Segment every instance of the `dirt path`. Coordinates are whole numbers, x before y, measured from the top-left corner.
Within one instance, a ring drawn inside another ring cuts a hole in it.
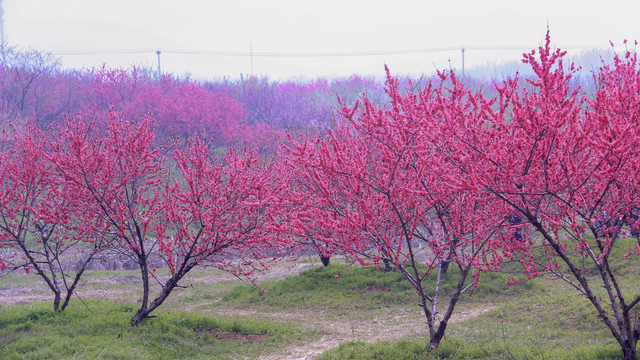
[[[279,311],[266,313],[257,310],[219,307],[208,311],[213,314],[220,315],[226,315],[231,314],[239,316],[264,317],[280,320],[289,320],[297,324],[324,334],[321,338],[308,342],[297,343],[259,358],[261,360],[294,360],[311,359],[330,349],[334,348],[347,341],[362,341],[370,343],[383,340],[391,340],[403,338],[426,338],[427,330],[418,308],[406,309],[395,309],[386,313],[381,310],[372,313],[367,317],[361,316],[337,315],[332,312],[327,314],[313,310],[304,310],[293,313]],[[476,304],[472,306],[459,307],[452,317],[450,323],[460,322],[475,318],[482,314],[497,307],[491,304]]]
[[[403,338],[426,338],[428,332],[417,308],[415,309],[405,309],[389,314],[379,314],[372,318],[345,319],[341,320],[322,318],[311,320],[310,315],[318,316],[314,314],[296,314],[302,319],[307,319],[299,323],[312,323],[312,328],[326,332],[320,339],[304,344],[297,344],[259,358],[261,360],[294,360],[311,359],[330,349],[334,348],[347,341],[361,341],[372,343],[383,340],[391,340]],[[474,318],[493,309],[495,305],[477,305],[473,307],[460,308],[451,319],[450,323],[460,322]],[[286,314],[279,314],[280,317]]]

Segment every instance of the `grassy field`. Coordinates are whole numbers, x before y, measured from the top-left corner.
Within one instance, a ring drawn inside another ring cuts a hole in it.
[[[518,286],[506,286],[506,280],[514,274],[485,274],[473,296],[465,295],[459,304],[440,348],[433,353],[426,350],[427,331],[413,291],[399,274],[357,267],[346,267],[336,258],[328,269],[312,260],[277,263],[270,272],[262,276],[259,287],[243,283],[229,274],[213,269],[195,270],[156,313],[156,318],[148,319],[134,329],[128,322],[137,308],[139,281],[137,271],[89,271],[78,291],[79,299],[75,299],[63,314],[53,314],[48,292],[35,275],[13,274],[0,278],[0,359],[302,359],[306,358],[329,359],[617,359],[621,356],[616,343],[584,298],[561,282],[542,279],[522,280]],[[623,285],[637,284],[636,260],[619,260],[620,271],[629,273]],[[454,270],[444,284],[445,290],[454,284]]]
[[[206,359],[256,357],[261,353],[302,337],[313,336],[310,332],[290,325],[252,318],[212,317],[181,311],[163,311],[152,321],[147,321],[134,328],[129,325],[129,320],[135,310],[135,305],[95,300],[87,300],[84,305],[78,301],[61,314],[54,314],[46,303],[2,308],[0,315],[0,341],[4,346],[0,353],[0,359],[98,359]]]

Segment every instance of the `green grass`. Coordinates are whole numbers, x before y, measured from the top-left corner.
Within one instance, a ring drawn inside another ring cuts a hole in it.
[[[192,313],[159,311],[157,318],[147,319],[134,328],[128,323],[136,309],[135,305],[92,300],[87,302],[88,308],[75,301],[62,313],[53,313],[48,303],[3,307],[0,312],[0,359],[165,359],[233,359],[247,356],[251,358],[266,351],[284,346],[302,337],[313,336],[309,331],[298,329],[286,324],[251,318],[211,317]]]
[[[449,324],[447,334],[437,350],[429,352],[426,346],[428,339],[406,339],[390,341],[381,341],[371,344],[360,342],[346,342],[317,358],[322,360],[335,359],[561,359],[591,359],[595,360],[622,359],[622,353],[617,343],[587,299],[561,280],[545,280],[544,276],[525,282],[525,286],[507,287],[500,283],[505,274],[485,274],[474,296],[496,306],[494,309],[475,318],[463,322]],[[637,281],[639,264],[637,256],[623,257],[624,252],[635,243],[636,239],[621,239],[613,251],[610,260],[610,265],[618,275],[618,281],[627,291],[629,297],[640,292]],[[594,270],[588,267],[589,279],[597,293],[602,292],[601,281]]]
[[[361,319],[371,326],[409,326],[417,328],[415,332],[401,332],[407,338],[370,344],[354,341],[346,342],[322,355],[321,359],[620,359],[621,355],[618,345],[586,299],[560,280],[545,280],[544,275],[531,281],[519,276],[521,284],[507,287],[507,278],[519,274],[519,264],[504,264],[505,273],[483,273],[472,297],[464,294],[455,311],[490,309],[464,321],[449,324],[445,338],[436,352],[426,350],[425,325],[418,321],[406,325],[393,318],[398,311],[418,319],[422,317],[414,290],[401,274],[377,269],[343,265],[337,257],[330,267],[317,267],[279,281],[265,282],[258,287],[240,284],[231,276],[214,269],[200,269],[190,274],[183,284],[157,311],[158,316],[132,328],[128,323],[136,308],[135,299],[139,296],[138,271],[89,271],[79,291],[107,289],[110,295],[120,294],[125,303],[90,300],[88,295],[83,297],[90,309],[75,301],[62,314],[52,314],[50,302],[0,308],[0,359],[39,359],[58,358],[95,359],[255,358],[263,354],[273,354],[283,347],[303,344],[314,338],[332,333],[329,326],[344,328]],[[640,292],[637,278],[639,263],[636,255],[626,259],[621,255],[636,239],[619,241],[610,265],[621,275],[620,284],[631,292]],[[13,274],[0,279],[0,286],[26,287],[43,285],[35,275]],[[257,342],[247,343],[234,339],[216,338],[216,331],[269,334]],[[448,276],[443,279],[441,303],[445,302],[457,284],[458,270],[452,267]],[[207,316],[202,313],[225,313],[242,308],[256,314],[251,318]],[[310,318],[290,317],[299,324],[277,322],[280,318],[301,311]],[[342,339],[367,340],[354,330],[352,336],[342,335]],[[424,285],[432,289],[435,279],[433,275]],[[592,276],[595,286],[600,286],[597,277]],[[165,276],[164,268],[157,273]],[[189,313],[179,310],[189,308]]]
[[[223,297],[223,301],[231,305],[240,306],[248,304],[257,304],[280,308],[301,307],[334,307],[338,303],[343,306],[361,309],[372,309],[395,305],[405,306],[415,304],[417,298],[415,291],[403,275],[397,272],[386,272],[381,269],[339,265],[314,268],[303,272],[298,275],[276,282],[262,284],[258,287],[247,285],[240,285],[235,287]],[[489,298],[536,290],[533,282],[524,280],[517,286],[506,286],[509,275],[501,273],[488,273],[482,275],[479,285],[474,291],[473,296],[464,295],[463,301],[485,301]],[[452,267],[448,275],[441,283],[441,295],[445,298],[455,290],[459,276],[459,270]],[[435,276],[431,276],[423,286],[432,289],[435,285]]]
[[[35,285],[44,289],[50,290],[38,274],[11,273],[0,275],[0,287],[8,286],[18,288],[18,287],[31,286]]]
[[[368,308],[391,304],[405,304],[410,297],[411,289],[409,285],[400,274],[373,269],[357,267],[347,267],[340,265],[334,265],[327,267],[318,267],[303,272],[298,275],[276,282],[262,284],[258,287],[249,285],[240,285],[235,287],[223,297],[223,301],[231,305],[261,304],[280,308],[301,307],[334,307],[337,303],[355,305]]]
[[[447,334],[437,350],[431,351],[427,349],[427,338],[381,341],[370,344],[362,342],[348,342],[324,353],[316,359],[322,360],[339,359],[483,359],[529,359],[533,360],[554,359],[566,360],[579,359],[605,360],[622,358],[622,353],[614,339],[582,297],[565,293],[546,294],[537,291],[503,297],[503,302],[490,311],[475,318],[463,322],[450,324],[447,329]]]
[[[609,257],[609,264],[613,272],[622,279],[628,278],[630,276],[635,276],[640,268],[640,264],[637,256],[632,254],[625,258],[624,256],[631,248],[635,253],[635,247],[638,242],[635,238],[624,238],[617,239]],[[598,276],[598,271],[595,265],[589,258],[583,259],[571,250],[567,250],[569,257],[576,265],[584,268],[585,273],[595,281]],[[585,236],[588,240],[591,246],[595,247],[595,240],[590,236]],[[558,259],[562,270],[566,273],[569,271],[559,258]],[[546,258],[546,254],[539,254],[541,259]],[[595,255],[599,255],[598,250]]]
[[[425,342],[420,340],[404,340],[383,341],[372,344],[361,342],[349,342],[343,343],[336,348],[325,352],[314,360],[382,360],[390,359],[399,360],[442,360],[446,359],[457,360],[479,359],[486,360],[512,359],[533,360],[573,360],[577,359],[586,360],[617,360],[622,358],[621,351],[615,346],[603,346],[585,345],[579,346],[568,351],[551,350],[534,346],[513,345],[505,347],[479,344],[459,339],[450,340],[441,344],[439,348],[433,351],[428,350]]]

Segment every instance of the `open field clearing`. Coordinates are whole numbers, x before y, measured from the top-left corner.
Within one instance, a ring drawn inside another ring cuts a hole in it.
[[[615,342],[582,298],[557,281],[535,279],[516,286],[505,286],[507,274],[487,274],[474,295],[463,299],[452,318],[448,334],[439,350],[429,353],[426,349],[427,333],[422,316],[406,281],[398,274],[356,267],[344,267],[338,258],[327,268],[320,267],[319,261],[309,260],[279,263],[261,277],[259,287],[243,283],[227,273],[212,269],[194,271],[175,294],[155,313],[158,317],[147,319],[137,327],[130,327],[129,318],[136,308],[140,278],[135,271],[89,271],[78,291],[78,296],[64,313],[53,314],[48,294],[34,275],[13,274],[0,278],[0,356],[7,359],[40,358],[91,358],[114,359],[198,358],[245,359],[441,358],[516,359],[582,358],[605,359],[619,357]]]

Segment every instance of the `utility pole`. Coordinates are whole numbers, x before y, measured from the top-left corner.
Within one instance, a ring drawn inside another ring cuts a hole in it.
[[[2,0],[0,0],[0,51],[2,59],[2,62],[5,63],[6,61],[6,44],[4,28],[4,16]]]
[[[253,75],[253,58],[252,43],[250,43],[250,57],[251,71],[251,75]]]
[[[465,69],[465,60],[464,56],[465,50],[463,46],[461,50],[462,56],[462,74],[464,77]]]
[[[160,59],[161,51],[159,50],[156,51],[157,57],[157,77],[159,80],[161,76],[161,72]]]

